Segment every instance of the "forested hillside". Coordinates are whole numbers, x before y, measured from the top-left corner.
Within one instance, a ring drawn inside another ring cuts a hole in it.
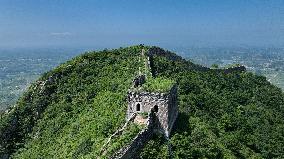
[[[49,158],[107,158],[113,153],[126,144],[140,131],[141,127],[133,124],[118,138],[108,145],[106,153],[102,154],[101,149],[107,138],[125,123],[126,103],[126,95],[132,80],[138,73],[138,68],[143,66],[139,59],[142,48],[150,56],[152,74],[157,79],[166,79],[177,82],[178,88],[178,95],[179,115],[169,141],[162,136],[155,136],[141,151],[141,158],[248,158],[284,158],[284,95],[280,89],[270,84],[264,77],[255,75],[251,73],[237,71],[229,73],[222,70],[213,70],[197,65],[185,60],[171,52],[163,50],[157,47],[146,47],[141,45],[111,50],[106,50],[98,52],[89,52],[75,58],[61,65],[55,69],[43,75],[38,81],[34,83],[18,102],[17,106],[11,109],[8,114],[1,115],[0,128],[0,158]],[[171,145],[171,157],[168,153],[168,141]]]
[[[145,63],[138,62],[143,46],[132,46],[134,47],[123,48],[112,50],[106,50],[98,52],[89,52],[75,58],[61,65],[55,69],[45,74],[35,83],[34,83],[18,102],[16,107],[11,109],[9,113],[1,116],[0,129],[0,158],[4,158],[11,154],[13,158],[95,158],[99,156],[105,157],[109,156],[124,145],[138,133],[140,129],[137,125],[131,125],[124,133],[124,134],[112,142],[107,148],[106,154],[102,155],[101,150],[108,137],[124,124],[125,120],[126,104],[126,94],[131,85],[132,80],[138,73],[138,67]]]
[[[258,76],[248,72],[240,72],[224,73],[227,71],[217,70],[192,69],[192,63],[180,59],[174,60],[166,56],[156,55],[154,53],[152,69],[158,77],[166,77],[176,81],[179,89],[179,116],[176,122],[175,129],[170,139],[172,147],[172,158],[284,158],[284,99],[283,92],[278,88],[272,85],[262,76]],[[166,146],[166,141],[160,136],[156,136],[144,149],[141,155],[144,158],[164,158],[168,157]]]

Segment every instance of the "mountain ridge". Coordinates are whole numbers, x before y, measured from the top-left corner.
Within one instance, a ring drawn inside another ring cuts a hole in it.
[[[4,158],[10,157],[15,158],[36,158],[40,156],[48,158],[52,157],[65,158],[91,158],[98,157],[100,148],[106,139],[124,123],[126,108],[125,96],[128,89],[131,85],[132,80],[138,73],[139,67],[145,66],[137,59],[143,48],[149,53],[152,63],[151,70],[154,77],[161,78],[168,78],[176,81],[179,88],[179,110],[180,114],[175,125],[174,131],[170,138],[172,146],[172,154],[167,154],[165,143],[161,137],[155,136],[141,151],[141,158],[165,158],[169,157],[176,158],[248,158],[252,156],[262,158],[283,157],[282,141],[283,129],[283,94],[281,90],[267,82],[264,77],[254,75],[243,70],[235,70],[227,72],[202,67],[185,60],[175,54],[156,47],[151,47],[141,45],[124,48],[87,53],[74,58],[42,76],[37,83],[34,83],[18,102],[17,106],[6,115],[1,116],[0,129],[1,138],[0,147],[0,156]],[[116,151],[131,140],[141,129],[133,124],[124,136],[108,147],[110,153],[103,157],[108,158]],[[267,138],[265,134],[272,136]]]

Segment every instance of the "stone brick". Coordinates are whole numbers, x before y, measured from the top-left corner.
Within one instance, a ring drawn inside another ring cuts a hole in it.
[[[148,113],[152,110],[156,111],[155,112],[156,119],[160,122],[156,125],[160,125],[160,127],[155,128],[159,130],[163,133],[168,137],[169,136],[174,123],[176,119],[178,114],[177,101],[177,88],[175,84],[168,93],[163,93],[143,92],[131,91],[131,89],[128,93],[128,101],[127,118],[128,118],[134,113]]]

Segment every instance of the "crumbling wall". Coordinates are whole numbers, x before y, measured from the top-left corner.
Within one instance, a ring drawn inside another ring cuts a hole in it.
[[[127,118],[129,118],[133,113],[137,113],[141,112],[141,113],[146,112],[146,113],[150,112],[152,108],[156,106],[157,110],[156,114],[157,118],[159,124],[158,124],[156,129],[162,132],[168,137],[170,133],[173,125],[176,119],[178,114],[177,101],[177,88],[175,84],[168,93],[157,93],[145,92],[129,91],[128,94],[128,103]],[[139,111],[137,112],[137,107],[138,103],[140,106]]]
[[[238,66],[224,69],[224,73],[226,74],[234,72],[241,72],[246,71],[246,70],[245,66],[241,65],[243,66]]]
[[[146,78],[145,75],[140,75],[136,77],[133,81],[134,82],[132,82],[134,87],[138,87],[145,83]]]
[[[167,138],[169,136],[173,126],[177,118],[178,114],[178,107],[177,90],[177,86],[175,86],[177,85],[173,86],[170,92],[170,94],[168,102],[168,128],[166,134]]]
[[[130,144],[124,147],[114,154],[111,158],[114,159],[130,159],[137,158],[139,154],[139,150],[141,150],[144,146],[151,138],[152,137],[154,132],[153,129],[155,126],[155,115],[153,111],[150,111],[147,123],[146,128],[144,129],[140,132],[138,134],[130,143]]]
[[[128,93],[128,104],[127,117],[128,119],[131,115],[132,114],[136,112],[136,105],[139,104],[141,105],[141,109],[140,112],[150,112],[151,108],[156,105],[157,105],[160,107],[161,107],[167,104],[168,97],[168,94],[159,93],[143,92],[145,91],[141,92],[131,91],[131,89]]]

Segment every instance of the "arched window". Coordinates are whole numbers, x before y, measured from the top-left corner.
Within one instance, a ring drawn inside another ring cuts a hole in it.
[[[136,111],[140,111],[140,105],[139,102],[136,106]]]
[[[154,112],[158,112],[158,106],[156,104],[154,107]]]

